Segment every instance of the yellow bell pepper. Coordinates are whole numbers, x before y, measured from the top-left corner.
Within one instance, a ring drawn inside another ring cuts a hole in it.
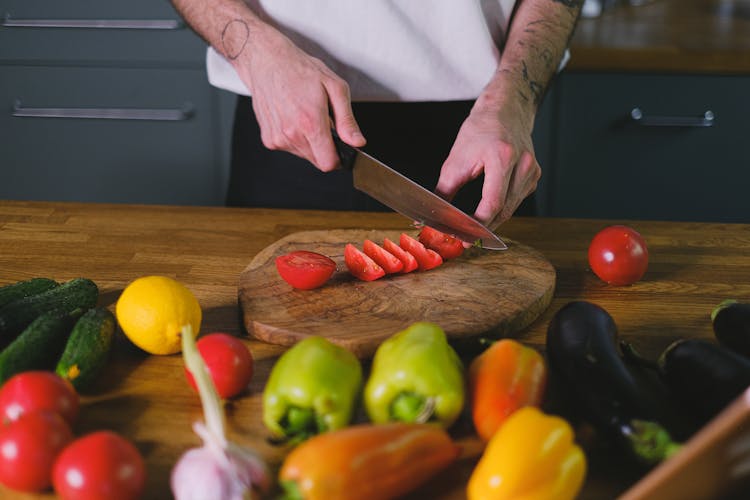
[[[527,406],[517,410],[504,422],[490,440],[468,483],[467,492],[468,500],[501,500],[512,499],[535,500],[560,500],[573,499],[579,492],[586,474],[586,458],[581,448],[574,443],[574,435],[571,426],[562,418],[545,414],[536,407]]]

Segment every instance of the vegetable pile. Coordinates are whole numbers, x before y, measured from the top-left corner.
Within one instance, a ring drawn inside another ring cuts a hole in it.
[[[116,499],[129,500],[139,498],[145,486],[145,465],[140,453],[130,441],[114,432],[103,430],[76,437],[74,430],[80,407],[79,392],[84,393],[94,388],[109,358],[115,331],[115,317],[108,309],[97,306],[99,291],[97,285],[88,278],[76,278],[62,284],[48,278],[35,278],[0,287],[0,337],[3,347],[0,358],[0,483],[13,490],[32,493],[44,492],[52,487],[60,499]]]
[[[681,443],[718,414],[750,386],[750,303],[722,301],[710,315],[715,339],[678,339],[655,360],[644,358],[619,333],[613,317],[602,306],[581,299],[561,306],[548,323],[544,352],[513,338],[490,339],[479,354],[461,357],[438,324],[417,320],[383,342],[366,365],[345,348],[321,336],[309,336],[282,353],[273,363],[262,393],[260,417],[272,445],[286,447],[278,469],[269,467],[258,451],[228,439],[224,401],[247,396],[256,365],[245,341],[220,331],[199,335],[202,313],[196,297],[182,284],[170,278],[149,276],[134,280],[118,302],[117,316],[97,305],[98,289],[91,280],[80,278],[61,284],[44,277],[0,287],[0,484],[21,492],[54,491],[61,499],[136,499],[142,495],[146,477],[144,460],[136,446],[124,437],[107,430],[76,436],[73,428],[82,406],[79,395],[93,387],[106,366],[117,323],[134,343],[150,354],[182,354],[186,383],[198,393],[204,417],[192,425],[202,445],[184,451],[171,470],[170,484],[175,500],[243,499],[275,494],[281,489],[287,498],[323,499],[354,498],[394,498],[413,492],[447,469],[470,458],[453,437],[473,432],[482,451],[467,479],[466,496],[471,500],[498,498],[574,499],[579,493],[587,476],[587,446],[577,443],[577,432],[584,423],[646,470],[680,452]],[[462,241],[425,226],[416,238],[403,233],[397,242],[364,240],[361,250],[351,243],[343,249],[349,274],[363,281],[433,269],[463,254]],[[587,253],[592,272],[609,286],[633,285],[644,277],[649,260],[644,237],[627,226],[611,226],[593,237]],[[275,258],[278,275],[296,289],[308,290],[324,286],[336,271],[336,263],[328,257],[301,249]],[[574,413],[548,404],[548,386],[552,378],[574,408]]]

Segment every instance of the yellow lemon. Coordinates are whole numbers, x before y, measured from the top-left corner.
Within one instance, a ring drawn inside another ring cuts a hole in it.
[[[181,351],[181,340],[180,335],[182,326],[190,324],[195,332],[199,332],[202,316],[202,311],[196,298],[188,288],[174,279],[162,276],[144,276],[133,281],[124,289],[116,304],[116,317],[121,328],[127,337],[136,345],[150,354],[173,354]]]

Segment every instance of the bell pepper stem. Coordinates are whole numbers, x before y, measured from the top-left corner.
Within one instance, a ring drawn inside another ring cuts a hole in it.
[[[316,433],[318,425],[317,417],[313,409],[294,406],[290,406],[287,411],[283,421],[281,423],[287,437],[291,438],[296,437],[306,438]]]
[[[435,397],[427,397],[410,392],[402,392],[395,397],[391,404],[391,415],[396,420],[405,422],[424,423],[430,420],[434,414],[435,410]]]
[[[667,431],[662,426],[655,422],[642,420],[633,420],[623,426],[623,434],[628,440],[632,450],[638,458],[647,464],[651,465],[656,464],[669,458],[680,450],[682,445],[674,442]]]

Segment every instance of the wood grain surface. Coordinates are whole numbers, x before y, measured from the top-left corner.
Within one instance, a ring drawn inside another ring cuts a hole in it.
[[[585,71],[672,72],[695,74],[750,74],[750,4],[745,1],[705,0],[648,0],[635,7],[624,1],[605,11],[600,17],[580,19],[570,45],[572,57],[568,65],[568,69]]]
[[[272,244],[257,254],[239,277],[239,301],[243,311],[244,323],[249,334],[263,341],[289,346],[309,335],[323,336],[363,358],[370,358],[382,341],[416,321],[431,321],[441,326],[452,343],[474,341],[483,336],[490,337],[512,336],[532,322],[550,303],[554,289],[555,271],[547,259],[536,250],[517,242],[510,242],[507,251],[495,251],[470,248],[459,257],[429,271],[387,276],[372,282],[361,281],[348,272],[343,255],[344,246],[349,242],[361,249],[365,238],[381,244],[385,237],[399,242],[400,231],[352,230],[302,231],[291,234]],[[296,290],[280,278],[275,266],[275,257],[296,250],[307,250],[327,255],[337,263],[337,271],[323,287],[312,290]],[[414,238],[417,231],[407,231]]]
[[[409,230],[411,222],[396,214],[195,207],[182,207],[0,201],[0,285],[36,276],[47,276],[60,281],[84,275],[100,286],[100,304],[112,308],[124,287],[139,276],[154,274],[168,275],[181,281],[195,293],[205,313],[201,332],[222,331],[244,336],[238,299],[238,278],[258,252],[288,235],[302,231],[366,228],[385,231]],[[550,306],[526,328],[516,334],[521,341],[543,352],[547,327],[553,314],[570,300],[590,300],[607,309],[617,323],[621,337],[629,341],[646,356],[655,356],[674,339],[688,337],[713,338],[709,312],[720,301],[730,298],[750,301],[750,225],[742,224],[556,219],[515,217],[501,227],[500,235],[538,250],[557,271],[555,291]],[[185,382],[180,356],[150,356],[135,348],[118,332],[115,350],[94,394],[84,395],[80,414],[74,428],[76,435],[107,428],[131,439],[147,460],[147,500],[170,499],[169,473],[181,454],[200,443],[190,428],[193,421],[202,418],[199,400]],[[641,281],[629,287],[611,287],[598,280],[587,267],[587,245],[596,232],[610,223],[627,223],[640,231],[650,248],[649,270]],[[246,337],[245,342],[255,358],[255,372],[248,391],[227,403],[229,438],[256,449],[276,471],[288,450],[269,445],[261,420],[262,394],[270,369],[285,348]],[[589,500],[618,498],[647,472],[631,465],[621,453],[581,428],[578,437],[586,451],[590,465],[580,499]],[[408,498],[465,499],[465,485],[484,448],[472,430],[470,418],[465,412],[450,432],[463,451],[457,461],[444,473],[416,491]],[[54,494],[20,495],[0,487],[0,498],[35,500],[54,498]],[[547,399],[561,399],[552,379]]]

